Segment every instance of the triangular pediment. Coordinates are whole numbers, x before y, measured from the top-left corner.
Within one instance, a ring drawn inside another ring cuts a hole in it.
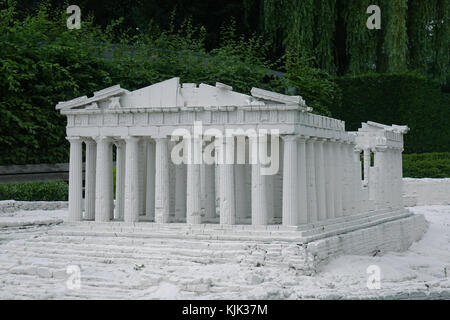
[[[56,110],[65,109],[63,110],[78,108],[85,106],[85,108],[92,108],[100,102],[102,101],[109,100],[113,97],[117,97],[129,92],[129,91],[120,87],[120,85],[117,85],[110,87],[94,92],[94,96],[90,98],[86,96],[79,97],[72,100],[67,101],[63,102],[59,102],[56,106]]]
[[[235,92],[231,86],[218,82],[214,85],[189,83],[180,84],[180,78],[176,77],[133,91],[126,90],[117,85],[95,92],[93,96],[89,98],[85,96],[64,102],[60,102],[56,107],[57,110],[82,109],[97,109],[106,108],[110,109],[121,108],[160,108],[183,107],[208,107],[241,106],[288,105],[292,106],[306,107],[304,100],[299,96],[289,96],[257,88],[252,88],[251,95]],[[312,108],[307,108],[308,112]]]

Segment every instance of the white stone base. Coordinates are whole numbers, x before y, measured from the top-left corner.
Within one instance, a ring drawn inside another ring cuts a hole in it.
[[[438,205],[450,205],[450,178],[440,179],[422,178],[424,179],[403,178],[403,201],[405,206],[415,206]]]
[[[366,255],[373,254],[382,254],[388,251],[406,251],[412,243],[420,239],[427,229],[428,224],[422,215],[415,215],[405,209],[371,212],[354,216],[341,217],[322,223],[311,224],[298,227],[287,227],[280,225],[257,226],[247,225],[230,225],[226,226],[217,224],[186,225],[185,223],[162,223],[140,222],[134,223],[114,222],[92,222],[88,221],[67,223],[54,229],[51,233],[68,236],[91,236],[169,239],[183,239],[197,241],[204,240],[218,242],[223,241],[225,247],[234,242],[254,248],[245,255],[240,255],[238,263],[247,263],[259,266],[275,264],[280,265],[285,265],[306,274],[314,274],[318,267],[332,258],[346,254]]]
[[[0,213],[10,213],[15,212],[21,210],[56,210],[68,208],[68,201],[23,201],[9,200],[0,201]]]

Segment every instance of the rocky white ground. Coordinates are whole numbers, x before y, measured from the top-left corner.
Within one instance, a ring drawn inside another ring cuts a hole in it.
[[[415,213],[422,213],[430,223],[429,229],[422,240],[414,244],[406,253],[387,253],[381,256],[342,256],[323,266],[315,276],[298,275],[295,270],[275,265],[245,264],[230,262],[232,257],[248,252],[248,247],[240,243],[167,239],[75,236],[59,235],[54,231],[64,227],[57,224],[67,217],[67,210],[41,211],[21,211],[0,214],[0,299],[303,299],[329,298],[334,299],[394,298],[399,299],[450,299],[450,206],[411,207]],[[367,268],[372,265],[379,266],[381,273],[381,289],[367,289]],[[66,272],[69,265],[78,265],[81,270],[81,288],[69,289],[66,284],[70,276]]]

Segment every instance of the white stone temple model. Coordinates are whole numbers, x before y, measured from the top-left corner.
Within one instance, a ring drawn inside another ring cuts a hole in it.
[[[214,240],[246,229],[250,239],[257,229],[259,236],[265,229],[268,240],[276,231],[278,236],[308,245],[308,253],[318,260],[341,253],[368,253],[374,250],[404,250],[415,240],[419,239],[427,227],[423,216],[414,215],[402,206],[402,162],[403,136],[409,129],[405,126],[388,126],[372,122],[363,123],[358,132],[346,132],[342,121],[312,113],[300,96],[290,96],[253,88],[250,95],[234,92],[230,86],[218,83],[214,86],[204,84],[180,83],[177,77],[130,92],[117,85],[94,93],[90,98],[85,96],[57,104],[56,108],[67,117],[67,138],[70,144],[69,221],[94,220],[93,225],[141,223],[209,231]],[[85,203],[83,207],[83,143],[85,147]],[[113,190],[114,162],[115,164],[115,196]]]

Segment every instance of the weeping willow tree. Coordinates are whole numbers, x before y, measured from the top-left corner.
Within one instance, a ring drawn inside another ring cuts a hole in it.
[[[314,1],[315,5],[314,11],[316,15],[314,33],[315,38],[314,43],[314,54],[316,61],[318,67],[325,70],[331,74],[336,74],[335,41],[335,34],[337,14],[336,0],[325,0],[321,1]]]
[[[432,31],[433,19],[436,14],[436,8],[437,0],[429,0],[425,1],[421,0],[409,0],[408,5],[408,11],[407,26],[409,42],[408,41],[409,53],[408,65],[410,69],[417,70],[424,72],[428,72],[428,67],[431,63],[433,44]]]
[[[450,85],[450,0],[437,0],[436,11],[434,33],[434,41],[435,53],[433,61],[433,65],[432,74],[434,75],[444,84]]]
[[[361,0],[359,1],[347,1],[341,13],[346,27],[346,41],[345,45],[348,58],[347,72],[351,74],[358,74],[375,70],[377,61],[377,47],[379,30],[374,29],[372,30],[367,28],[366,23],[368,16],[366,13],[367,8],[374,2],[370,0]]]
[[[331,74],[359,74],[373,71],[380,72],[402,72],[410,70],[418,70],[439,79],[444,83],[450,74],[450,22],[450,0],[289,0],[244,0],[246,11],[256,7],[260,10],[257,14],[260,18],[261,28],[266,36],[272,40],[273,48],[285,55],[287,65],[292,64],[292,59],[302,59],[302,63],[319,68]],[[366,9],[371,5],[378,5],[381,10],[381,29],[368,29],[366,23],[369,16]]]
[[[406,29],[407,5],[407,0],[382,0],[380,8],[382,13],[382,29],[384,33],[381,46],[381,50],[377,69],[382,72],[403,72],[407,70],[407,54],[408,50],[407,46],[408,40]]]
[[[314,0],[304,0],[300,1],[290,0],[287,9],[290,17],[286,20],[288,24],[286,39],[285,43],[287,52],[290,53],[290,58],[294,58],[297,56],[304,61],[312,61],[314,53]]]

